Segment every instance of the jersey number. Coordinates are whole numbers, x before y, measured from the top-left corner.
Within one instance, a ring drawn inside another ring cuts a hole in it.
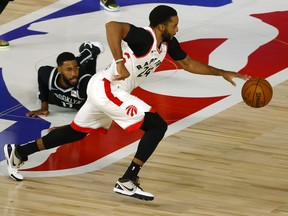
[[[142,72],[137,76],[139,77],[143,77],[143,76],[147,77],[151,72],[153,69],[154,68],[145,67],[143,72]]]
[[[61,100],[63,107],[72,108],[73,108],[73,104],[69,103],[64,103],[66,102],[62,101]]]

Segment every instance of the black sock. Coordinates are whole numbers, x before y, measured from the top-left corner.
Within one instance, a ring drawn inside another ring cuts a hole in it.
[[[40,151],[36,142],[36,140],[32,141],[31,141],[27,143],[19,145],[16,146],[16,156],[18,156],[18,154],[21,158],[21,160],[26,161],[28,159],[28,155],[32,154],[36,152]]]
[[[135,181],[137,178],[137,176],[141,168],[141,166],[132,161],[130,165],[123,176],[122,177],[121,179],[129,179],[133,181]]]

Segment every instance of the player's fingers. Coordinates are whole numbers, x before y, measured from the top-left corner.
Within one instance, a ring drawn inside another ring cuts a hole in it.
[[[232,80],[229,82],[234,86],[236,86],[236,83]]]
[[[26,116],[30,117],[34,117],[34,112],[32,111],[27,113],[26,112]]]
[[[245,75],[238,74],[238,78],[240,78],[244,80],[248,80],[252,77],[250,76],[245,74]]]
[[[113,79],[114,80],[119,80],[120,78],[120,76],[119,75],[115,75]]]
[[[114,80],[125,80],[125,77],[123,77],[119,75],[115,75],[114,78]]]
[[[251,76],[249,75],[244,75],[246,76],[246,80],[252,79],[251,78]]]

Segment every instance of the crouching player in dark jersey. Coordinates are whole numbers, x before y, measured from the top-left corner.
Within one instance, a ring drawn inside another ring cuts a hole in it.
[[[88,41],[83,43],[79,48],[80,53],[76,58],[74,54],[68,52],[64,52],[58,55],[56,60],[57,64],[57,67],[47,66],[41,66],[38,70],[38,78],[39,98],[41,101],[41,107],[40,109],[28,112],[26,115],[32,117],[40,115],[47,116],[49,113],[48,104],[52,104],[60,106],[79,110],[86,100],[87,96],[86,91],[87,85],[90,79],[96,72],[96,66],[97,56],[104,51],[103,45],[98,42],[92,42]]]

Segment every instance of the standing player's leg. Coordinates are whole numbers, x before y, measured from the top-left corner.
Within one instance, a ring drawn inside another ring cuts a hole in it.
[[[149,201],[154,199],[153,194],[143,191],[139,184],[139,179],[138,174],[141,168],[151,155],[152,155],[158,144],[162,139],[167,129],[167,124],[161,117],[158,113],[146,112],[143,123],[142,122],[141,129],[145,132],[140,141],[136,153],[131,163],[122,177],[118,179],[113,190],[114,192],[133,197]]]
[[[110,98],[119,103],[108,102],[109,106],[106,105],[103,112],[112,118],[119,126],[128,131],[137,129],[141,129],[145,132],[140,141],[135,156],[128,168],[122,177],[118,179],[113,190],[114,192],[125,195],[145,200],[153,200],[154,198],[153,194],[143,191],[139,184],[139,179],[138,174],[141,168],[148,159],[153,153],[157,146],[164,136],[167,129],[167,124],[159,114],[155,112],[151,112],[151,106],[140,99],[126,92],[117,89],[117,90],[108,94],[114,96]]]

